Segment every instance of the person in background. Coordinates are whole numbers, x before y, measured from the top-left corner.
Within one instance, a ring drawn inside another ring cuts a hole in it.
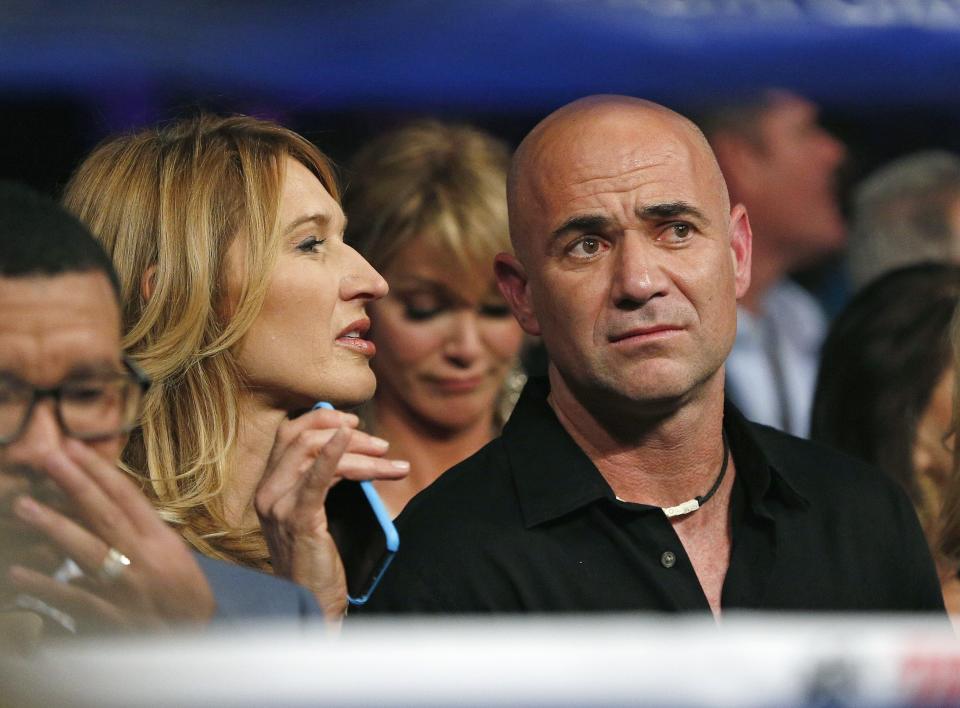
[[[951,402],[955,385],[949,331],[951,318],[960,298],[960,266],[926,263],[890,271],[858,293],[832,324],[824,346],[811,423],[811,437],[875,465],[900,484],[912,500],[929,542],[934,545],[944,491],[952,474]]]
[[[854,193],[852,224],[847,256],[848,271],[854,288],[859,289],[886,272],[905,265],[922,262],[960,263],[960,157],[948,151],[928,151],[912,154],[894,161],[877,170],[858,185]]]
[[[947,483],[940,514],[936,545],[938,566],[946,608],[950,614],[956,631],[960,634],[960,450],[956,444],[957,435],[960,424],[960,389],[955,386],[952,392],[952,412],[951,427],[953,447],[953,459],[952,472]],[[952,346],[952,360],[954,380],[960,379],[960,308],[955,312],[950,328],[950,338]]]
[[[843,248],[846,230],[837,199],[835,175],[845,156],[845,146],[817,123],[817,106],[800,96],[781,90],[768,90],[749,99],[718,106],[704,112],[698,121],[712,146],[727,183],[732,201],[743,203],[749,211],[754,237],[751,289],[739,304],[736,342],[727,363],[728,394],[748,418],[800,436],[807,435],[820,348],[827,326],[825,315],[814,297],[789,278],[789,274]]]
[[[377,393],[362,413],[369,431],[390,442],[392,453],[411,462],[411,473],[402,480],[377,482],[377,488],[391,512],[398,514],[413,496],[436,479],[446,469],[477,451],[498,433],[525,381],[518,359],[523,334],[497,288],[493,270],[493,256],[510,248],[505,189],[510,154],[505,144],[471,127],[423,120],[386,134],[367,145],[355,158],[344,204],[348,220],[346,239],[388,279],[391,293],[370,305],[371,337],[379,352],[371,364],[377,377]]]
[[[203,625],[210,621],[276,617],[308,619],[321,614],[308,591],[285,581],[190,553],[182,538],[163,522],[148,500],[116,465],[127,434],[136,426],[148,380],[122,352],[118,280],[109,259],[83,226],[52,200],[13,183],[0,183],[0,535],[0,590],[4,605],[0,620],[0,635],[22,651],[47,634],[115,630],[154,630],[182,624]]]
[[[81,164],[66,188],[64,202],[103,243],[119,274],[123,307],[124,349],[152,378],[142,421],[122,453],[123,468],[142,482],[162,515],[201,553],[291,578],[311,589],[329,619],[342,617],[347,603],[343,565],[327,528],[324,504],[327,489],[341,477],[356,479],[403,477],[409,465],[384,458],[388,443],[356,430],[357,416],[339,411],[308,411],[318,399],[348,410],[371,398],[376,382],[368,364],[375,348],[365,336],[369,326],[366,306],[387,293],[386,281],[343,240],[344,218],[329,161],[312,143],[274,123],[241,116],[225,118],[203,115],[105,141]]]

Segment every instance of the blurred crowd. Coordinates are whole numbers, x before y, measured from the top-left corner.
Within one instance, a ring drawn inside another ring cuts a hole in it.
[[[681,115],[662,106],[626,97],[587,97],[551,113],[515,146],[465,124],[421,119],[380,134],[357,152],[338,175],[322,147],[271,120],[206,113],[107,138],[79,163],[61,194],[44,195],[15,182],[0,183],[0,629],[5,648],[27,653],[57,637],[187,627],[272,617],[336,625],[367,613],[484,613],[621,611],[832,610],[960,614],[960,488],[955,451],[960,323],[960,155],[931,150],[898,158],[864,178],[842,205],[837,182],[848,148],[819,123],[817,104],[790,91],[771,89]],[[379,515],[396,519],[401,545],[367,604],[351,603],[351,563],[327,505],[330,490],[356,481],[375,491]],[[816,292],[793,277],[841,256],[844,265]],[[847,293],[836,317],[822,292]]]

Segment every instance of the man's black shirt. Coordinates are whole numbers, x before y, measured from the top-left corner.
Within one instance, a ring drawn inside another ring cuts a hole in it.
[[[398,518],[401,549],[368,606],[378,612],[568,612],[650,610],[665,611],[710,610],[701,585],[676,533],[659,507],[618,501],[598,469],[563,429],[546,400],[549,389],[546,379],[531,379],[502,435],[419,494]],[[723,609],[944,611],[940,588],[922,532],[906,495],[879,471],[837,452],[746,421],[731,405],[726,406],[724,423],[737,473],[731,497],[732,546],[721,602]]]

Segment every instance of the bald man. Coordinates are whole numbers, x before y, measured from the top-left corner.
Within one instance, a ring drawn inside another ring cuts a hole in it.
[[[724,363],[735,338],[737,301],[750,285],[751,231],[745,207],[730,204],[724,181],[709,145],[694,123],[664,107],[632,98],[605,96],[582,99],[555,112],[532,130],[515,155],[508,188],[511,232],[516,255],[499,254],[495,266],[500,289],[525,332],[542,337],[550,359],[547,379],[531,379],[501,436],[447,473],[412,502],[398,520],[404,544],[371,609],[383,611],[450,612],[712,611],[717,617],[726,608],[944,611],[936,575],[912,507],[902,492],[877,471],[831,451],[747,421],[724,398]]]

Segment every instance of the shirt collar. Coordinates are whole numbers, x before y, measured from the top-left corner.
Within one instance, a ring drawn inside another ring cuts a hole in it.
[[[502,439],[512,470],[525,526],[529,528],[558,518],[600,499],[615,499],[613,492],[594,464],[563,428],[547,401],[549,383],[545,377],[530,377],[502,434]],[[765,502],[769,494],[777,494],[789,503],[805,504],[806,500],[791,476],[790,480],[780,472],[790,468],[767,456],[767,446],[762,445],[752,430],[752,426],[732,404],[727,402],[725,406],[725,427],[738,476],[743,481],[751,509],[759,515],[772,519]]]
[[[525,525],[528,528],[555,519],[601,498],[613,498],[612,490],[592,462],[563,428],[547,401],[549,383],[545,377],[530,377],[510,418],[503,429],[502,438],[512,469]]]
[[[803,483],[794,472],[795,461],[757,433],[763,428],[748,421],[729,399],[724,404],[724,429],[727,435],[732,456],[736,465],[737,477],[743,485],[750,508],[756,515],[772,520],[773,516],[766,504],[773,495],[792,506],[805,506],[809,503],[803,491]]]

